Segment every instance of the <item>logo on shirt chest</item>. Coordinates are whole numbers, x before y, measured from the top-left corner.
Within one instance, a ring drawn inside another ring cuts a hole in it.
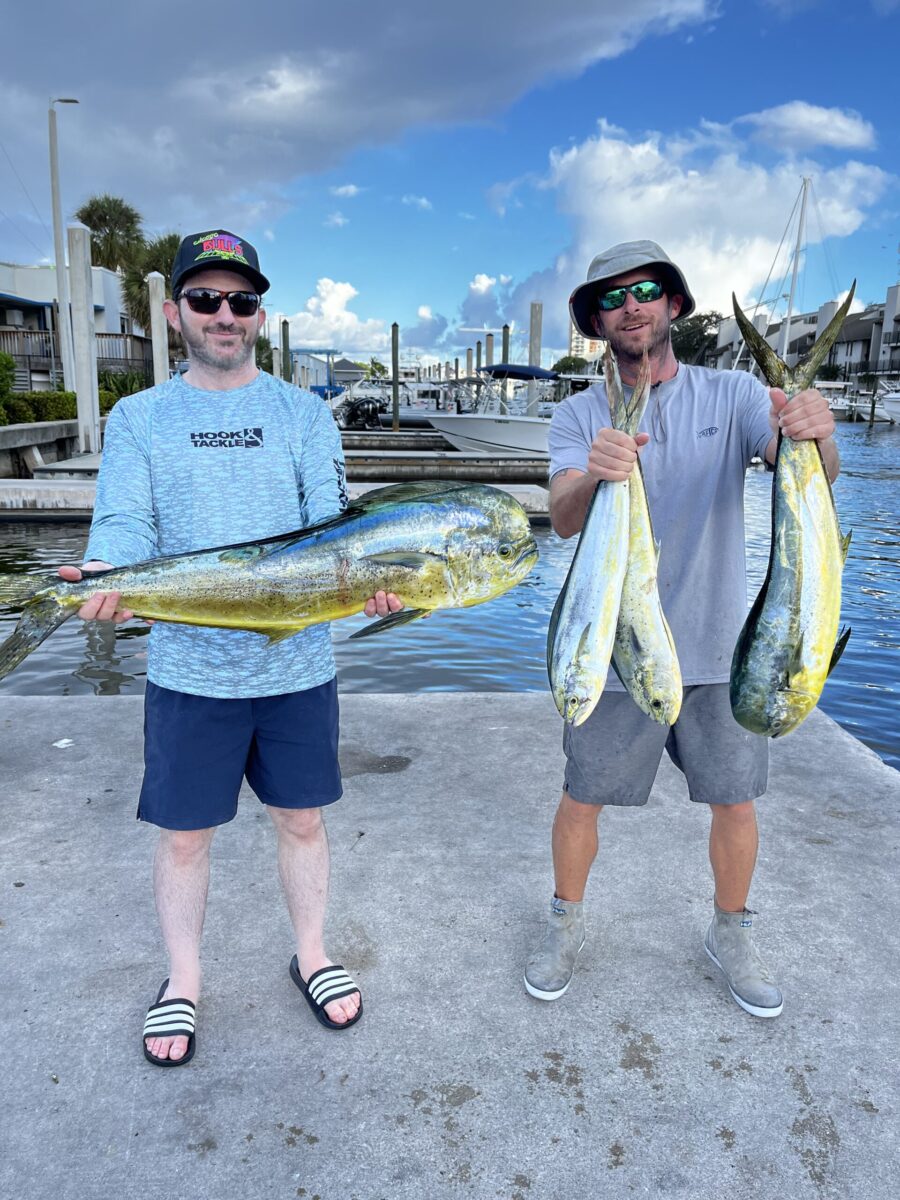
[[[711,426],[704,429],[697,431],[697,438],[708,438],[716,435],[719,431],[719,427],[715,426]]]
[[[259,427],[247,427],[240,430],[197,431],[190,434],[191,445],[195,448],[205,448],[209,447],[218,448],[257,448],[263,446],[263,429]]]

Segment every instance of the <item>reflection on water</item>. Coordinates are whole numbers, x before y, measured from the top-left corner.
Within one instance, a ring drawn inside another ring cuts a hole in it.
[[[894,766],[900,766],[900,429],[839,426],[838,435],[844,467],[834,491],[844,530],[854,534],[844,576],[843,619],[854,631],[839,666],[826,686],[820,707]],[[574,541],[564,542],[546,528],[536,529],[541,561],[518,589],[473,609],[448,611],[370,639],[348,642],[349,634],[367,621],[359,616],[334,625],[334,643],[342,692],[481,691],[545,690],[545,640],[550,614],[574,550]],[[118,628],[69,620],[0,684],[0,694],[85,694],[112,695],[143,692],[145,682],[147,626],[135,621]],[[81,558],[87,526],[76,524],[0,522],[0,571],[38,573]],[[746,493],[749,599],[754,596],[765,574],[769,547],[771,474],[756,469],[748,474]],[[0,636],[8,636],[16,617],[0,614]]]

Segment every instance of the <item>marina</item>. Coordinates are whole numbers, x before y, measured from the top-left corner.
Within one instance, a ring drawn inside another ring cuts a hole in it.
[[[545,642],[550,613],[574,552],[574,540],[562,541],[547,526],[546,489],[539,483],[516,484],[499,482],[523,503],[536,525],[541,560],[530,576],[513,591],[477,609],[441,612],[429,620],[376,638],[348,642],[349,635],[366,620],[351,617],[332,627],[341,688],[347,692],[546,691]],[[893,766],[900,764],[900,427],[874,427],[854,423],[840,425],[837,436],[844,467],[834,490],[843,528],[854,532],[844,576],[842,618],[854,631],[840,665],[826,685],[820,707]],[[0,684],[0,695],[136,694],[144,689],[146,625],[136,621],[116,630],[71,620]],[[28,513],[19,508],[16,520],[0,521],[0,570],[40,571],[80,559],[86,532],[82,521],[25,521]],[[769,543],[771,474],[759,469],[749,471],[745,488],[749,603],[765,574]],[[71,489],[69,497],[91,506],[93,482],[58,479],[37,482],[0,481],[0,499],[17,487],[45,488],[48,504],[55,489]],[[431,477],[441,463],[458,464],[462,459],[429,450],[420,477]],[[357,464],[366,464],[366,451],[347,453],[351,480]],[[13,616],[0,615],[0,636],[12,630]],[[498,464],[480,456],[482,469],[496,472]],[[405,463],[401,451],[379,460]],[[357,481],[350,494],[376,485]],[[546,464],[530,467],[546,478]]]

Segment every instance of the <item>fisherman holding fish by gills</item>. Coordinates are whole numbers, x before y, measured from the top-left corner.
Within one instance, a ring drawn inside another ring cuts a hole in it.
[[[670,325],[696,307],[681,271],[654,241],[633,241],[614,246],[593,258],[585,281],[570,296],[571,319],[584,337],[605,339],[614,353],[628,405],[631,391],[642,391],[641,366],[649,361],[649,397],[636,434],[616,419],[616,374],[559,404],[550,426],[550,516],[555,531],[566,539],[582,530],[601,482],[622,483],[641,471],[658,551],[657,580],[659,599],[671,632],[683,685],[682,703],[640,711],[632,678],[619,668],[629,691],[610,673],[595,706],[571,701],[573,717],[564,724],[565,779],[551,834],[555,885],[546,933],[526,964],[525,985],[531,996],[555,1001],[568,989],[585,936],[584,892],[598,846],[598,817],[604,805],[641,806],[647,801],[664,748],[686,778],[691,800],[710,806],[709,856],[715,884],[714,909],[703,947],[724,976],[734,1001],[753,1016],[776,1017],[784,1002],[752,939],[753,914],[746,906],[759,844],[754,801],[767,790],[768,742],[739,726],[731,711],[729,681],[734,647],[746,614],[743,496],[744,474],[754,456],[775,464],[779,434],[798,441],[816,439],[829,480],[837,477],[839,462],[827,400],[809,386],[788,400],[781,388],[767,389],[747,372],[720,372],[677,362],[671,345]],[[640,658],[639,630],[622,642],[623,613],[619,613],[616,646]]]
[[[322,624],[267,642],[255,632],[158,622],[149,639],[145,724],[145,772],[137,816],[160,827],[153,874],[157,911],[169,958],[169,974],[148,1014],[142,1042],[147,1060],[161,1066],[184,1065],[195,1053],[195,1010],[201,983],[199,950],[208,887],[210,846],[217,826],[233,819],[244,774],[268,812],[276,829],[278,866],[297,940],[289,973],[323,1026],[346,1030],[363,1015],[360,991],[344,969],[327,958],[323,941],[330,854],[321,809],[341,796],[336,679],[328,626]],[[252,245],[225,230],[185,237],[176,255],[165,316],[184,341],[190,366],[184,375],[120,401],[109,416],[85,571],[213,546],[275,536],[339,514],[347,502],[340,435],[330,413],[318,398],[257,370],[254,348],[265,318],[260,298],[269,286]],[[97,591],[79,610],[80,617],[121,623],[133,614],[120,606],[120,593]],[[365,605],[366,615],[385,618],[404,607],[396,595],[378,591]],[[80,569],[62,566],[59,573],[66,581],[81,579]],[[210,429],[230,431],[226,439],[204,436]]]

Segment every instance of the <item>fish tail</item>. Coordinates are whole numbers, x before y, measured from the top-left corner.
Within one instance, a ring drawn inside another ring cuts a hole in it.
[[[0,574],[0,607],[9,607],[20,608],[45,586],[45,581],[33,575],[9,574]]]
[[[623,388],[615,355],[612,349],[608,347],[603,359],[603,367],[612,427],[617,429],[622,428],[627,415]]]
[[[739,305],[736,297],[733,292],[732,299],[734,312],[737,323],[748,349],[760,367],[770,387],[784,388],[788,369],[782,360],[748,319]]]
[[[4,678],[17,666],[59,626],[74,612],[71,604],[66,606],[53,596],[39,594],[27,602],[14,632],[0,646],[0,679]]]
[[[811,387],[819,367],[824,360],[838,336],[853,299],[857,280],[854,280],[847,296],[829,323],[816,340],[806,356],[802,358],[794,369],[795,384],[798,391]]]

